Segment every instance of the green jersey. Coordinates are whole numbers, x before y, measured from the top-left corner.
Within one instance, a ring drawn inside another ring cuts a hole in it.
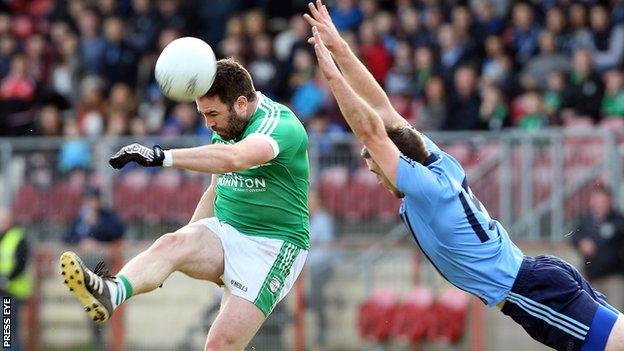
[[[309,220],[308,203],[309,167],[307,150],[308,138],[304,127],[291,110],[259,93],[258,106],[240,137],[234,140],[224,141],[217,133],[213,133],[212,143],[232,144],[250,136],[266,138],[274,150],[275,158],[264,164],[242,171],[219,174],[214,205],[215,215],[218,219],[231,225],[243,234],[280,239],[293,244],[303,249],[309,249]]]

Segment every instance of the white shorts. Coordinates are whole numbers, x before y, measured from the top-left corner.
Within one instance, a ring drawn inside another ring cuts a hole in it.
[[[221,278],[225,286],[233,294],[254,303],[267,317],[277,303],[283,299],[293,286],[304,265],[308,252],[290,243],[278,239],[247,235],[243,234],[230,225],[220,221],[215,217],[210,217],[199,221],[219,237],[224,251],[224,272]]]

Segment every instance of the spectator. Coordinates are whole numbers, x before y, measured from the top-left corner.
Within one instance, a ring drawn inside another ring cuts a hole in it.
[[[155,45],[158,37],[159,27],[159,23],[157,15],[150,0],[132,0],[132,14],[127,22],[128,42],[135,51],[140,53],[152,49]]]
[[[104,129],[104,118],[106,107],[106,102],[103,93],[103,83],[99,76],[86,76],[80,84],[81,96],[82,96],[81,105],[77,108],[76,116],[80,134],[91,136],[97,136],[103,133]]]
[[[412,46],[416,47],[426,45],[431,45],[434,41],[430,32],[425,29],[421,26],[421,22],[419,14],[417,10],[411,7],[403,10],[397,13],[397,16],[400,22],[400,37],[410,42]]]
[[[394,25],[394,16],[389,12],[384,11],[376,14],[373,19],[375,25],[375,29],[386,51],[391,52],[395,52],[398,41],[397,37],[392,33]]]
[[[613,6],[611,12],[611,20],[613,23],[620,24],[624,23],[624,1],[622,0],[614,0],[609,3]]]
[[[166,120],[161,132],[164,135],[191,135],[204,134],[208,133],[207,129],[200,123],[201,120],[196,108],[190,103],[180,103],[175,106],[171,115]]]
[[[274,42],[275,54],[278,60],[284,63],[287,67],[291,67],[294,54],[299,48],[308,48],[307,40],[309,37],[309,26],[305,20],[299,15],[294,15],[290,21],[289,29],[280,33],[275,37]]]
[[[543,109],[542,99],[538,91],[533,90],[527,92],[520,97],[522,105],[523,114],[519,116],[518,126],[525,131],[531,131],[536,130],[548,125],[548,118]]]
[[[8,74],[10,67],[11,58],[15,53],[17,49],[17,45],[16,41],[14,37],[8,34],[0,35],[0,79],[4,78]]]
[[[451,13],[452,18],[451,25],[459,41],[465,44],[471,54],[480,56],[483,51],[483,47],[486,35],[485,31],[481,27],[478,23],[473,22],[472,14],[466,6],[454,6]]]
[[[509,109],[504,100],[502,92],[495,84],[486,84],[481,91],[481,97],[482,101],[480,109],[480,117],[487,125],[488,129],[493,130],[500,130],[508,124]]]
[[[248,69],[253,79],[255,88],[270,97],[275,98],[280,90],[279,85],[282,81],[280,74],[280,64],[273,54],[273,43],[270,37],[265,34],[259,34],[252,43],[254,58],[248,65]]]
[[[200,19],[199,30],[199,37],[205,40],[209,43],[216,43],[221,41],[225,35],[227,25],[230,19],[234,17],[234,12],[239,8],[239,1],[220,1],[216,2],[200,2],[199,8],[195,9],[198,13]],[[140,0],[144,2],[148,0]]]
[[[412,78],[414,71],[412,64],[411,48],[407,42],[400,42],[396,45],[396,49],[394,53],[394,63],[386,77],[385,86],[385,90],[389,96],[390,95],[408,94],[410,92],[412,84]]]
[[[108,104],[108,108],[112,110],[118,109],[130,114],[135,114],[137,111],[137,105],[135,99],[134,94],[130,87],[124,83],[117,83],[112,86],[109,93]]]
[[[107,118],[107,122],[105,135],[110,136],[119,136],[128,135],[130,130],[129,117],[127,110],[117,109],[111,109]]]
[[[292,105],[297,114],[304,122],[315,114],[324,107],[326,100],[326,83],[320,71],[316,71],[312,77],[296,88],[292,97]]]
[[[434,55],[430,47],[422,46],[416,49],[414,53],[414,61],[415,73],[413,79],[413,86],[412,91],[415,96],[419,96],[422,94],[423,90],[431,77],[439,73],[437,68],[435,65]]]
[[[547,81],[548,73],[555,70],[567,72],[570,68],[569,57],[556,51],[556,39],[553,33],[545,30],[541,33],[539,41],[539,54],[530,59],[525,66],[521,74],[524,88],[527,89],[536,89],[544,90],[547,85]]]
[[[355,0],[338,0],[337,5],[331,12],[331,16],[332,20],[336,27],[340,31],[349,30],[353,30],[357,28],[364,17],[360,9]]]
[[[105,52],[102,62],[102,74],[107,80],[107,88],[110,88],[114,83],[121,82],[125,83],[133,87],[136,85],[137,59],[133,48],[124,41],[124,23],[122,19],[118,17],[111,17],[106,19],[104,23],[105,43]]]
[[[572,53],[580,49],[584,49],[591,48],[593,39],[591,33],[587,27],[587,11],[583,3],[572,3],[568,9],[569,27],[569,51]]]
[[[9,350],[21,351],[21,341],[20,332],[24,327],[21,323],[22,304],[32,293],[32,283],[33,278],[31,272],[28,268],[30,257],[30,251],[28,243],[25,237],[24,228],[18,226],[14,226],[11,212],[5,208],[0,208],[0,251],[2,258],[0,261],[0,291],[4,297],[11,297],[11,309],[10,313],[11,321],[11,328],[10,332],[11,340],[11,346]]]
[[[22,54],[15,54],[11,60],[11,64],[9,72],[5,78],[0,83],[0,134],[9,135],[24,135],[31,131],[34,115],[32,108],[34,102],[37,87],[35,81],[28,68],[28,63],[26,57]]]
[[[491,83],[496,84],[499,86],[509,86],[508,82],[512,76],[512,62],[510,57],[505,52],[502,39],[496,36],[490,36],[486,38],[485,47],[486,56],[482,68],[482,76],[484,83]]]
[[[449,106],[449,111],[444,125],[444,129],[449,130],[474,130],[482,128],[482,123],[479,117],[479,112],[481,100],[477,90],[477,77],[476,72],[472,67],[464,66],[457,69],[454,75],[454,87]]]
[[[1,14],[0,12],[0,35],[9,35],[11,32],[12,23],[10,15],[7,13],[2,12]]]
[[[611,69],[605,73],[604,77],[605,83],[605,94],[602,100],[601,107],[602,117],[611,118],[624,118],[624,82],[622,72],[615,69]]]
[[[359,51],[363,62],[376,80],[382,85],[390,68],[392,58],[391,57],[380,40],[375,30],[375,26],[373,20],[365,20],[359,28]]]
[[[106,40],[101,36],[99,27],[100,23],[99,17],[95,11],[86,9],[76,14],[78,16],[77,21],[80,35],[79,46],[80,59],[85,73],[102,74],[103,63],[106,47]]]
[[[65,104],[76,104],[79,99],[78,86],[80,66],[80,59],[77,52],[78,46],[78,39],[74,33],[68,32],[64,34],[60,34],[58,38],[58,59],[56,63],[51,69],[50,88],[53,94],[56,94],[62,98]]]
[[[416,125],[419,130],[439,130],[444,124],[447,117],[447,100],[444,82],[440,76],[433,76],[428,81],[425,87],[423,100],[419,110]]]
[[[567,24],[565,15],[562,9],[557,7],[552,7],[547,10],[546,15],[546,27],[545,29],[553,35],[555,39],[556,49],[557,52],[561,52],[569,54],[569,38],[566,29]]]
[[[101,202],[99,189],[94,187],[88,187],[85,191],[83,199],[83,204],[78,212],[70,224],[65,240],[69,244],[76,245],[80,245],[82,249],[91,249],[97,247],[97,243],[111,243],[121,239],[124,233],[124,227],[118,215],[114,212],[104,207]]]
[[[370,19],[372,18],[378,13],[379,9],[379,5],[377,0],[360,0],[360,8],[364,19]]]
[[[258,36],[266,33],[266,19],[263,11],[259,9],[253,9],[245,13],[243,20],[245,36],[250,47],[257,38]]]
[[[591,54],[586,50],[581,49],[574,52],[573,61],[568,84],[564,90],[563,107],[572,109],[578,117],[588,117],[593,118],[596,122],[600,117],[600,106],[602,99],[604,89],[602,81],[593,69],[593,64]]]
[[[47,54],[46,40],[43,35],[36,33],[27,38],[24,47],[24,52],[28,65],[28,70],[33,78],[34,78],[36,83],[39,87],[47,85],[50,67],[50,59]]]
[[[565,75],[561,72],[557,71],[553,71],[548,74],[547,81],[547,88],[543,95],[544,110],[546,114],[550,117],[556,117],[557,113],[561,107],[563,98],[563,93],[565,86]]]
[[[63,121],[59,110],[57,106],[53,105],[44,105],[38,113],[36,119],[36,133],[41,136],[50,137],[58,137],[62,136],[63,132]]]
[[[65,121],[63,129],[65,140],[61,146],[59,153],[59,163],[58,167],[60,171],[66,173],[76,169],[81,169],[85,170],[90,168],[91,164],[91,154],[88,143],[80,137],[78,126],[75,121],[70,119],[70,120]]]
[[[308,256],[307,264],[310,274],[310,279],[309,306],[316,314],[316,324],[317,332],[315,341],[316,349],[321,348],[325,345],[327,329],[327,319],[325,310],[326,306],[326,287],[331,279],[333,262],[335,258],[335,254],[332,250],[333,242],[335,239],[333,219],[323,207],[318,192],[311,190],[309,194],[310,230],[310,239],[311,249]]]
[[[608,11],[603,5],[594,5],[591,10],[590,21],[590,25],[593,42],[593,47],[592,54],[596,67],[599,72],[603,72],[611,68],[617,68],[622,62],[624,55],[624,25],[620,24],[611,24]]]
[[[501,18],[496,15],[494,11],[494,7],[491,1],[487,0],[481,0],[473,2],[473,10],[475,14],[475,18],[476,22],[484,31],[486,35],[497,35],[501,34],[504,28],[504,22]]]
[[[512,11],[513,25],[506,34],[507,38],[507,43],[515,55],[516,61],[522,64],[526,63],[536,51],[538,46],[538,41],[540,30],[539,26],[535,23],[533,13],[527,3],[516,3]]]
[[[423,15],[425,26],[426,33],[429,33],[431,40],[431,42],[433,45],[441,28],[444,23],[444,14],[439,7],[432,6],[425,9]]]
[[[183,6],[182,0],[156,0],[156,9],[158,13],[161,26],[174,28],[182,33],[185,33],[189,30],[188,25],[193,22]]]
[[[314,63],[312,55],[308,49],[302,48],[298,48],[294,53],[292,62],[293,66],[288,78],[288,88],[291,94],[299,87],[312,78],[314,74],[315,70]]]
[[[440,62],[441,70],[445,76],[446,80],[451,81],[455,70],[455,69],[461,65],[468,63],[470,59],[469,49],[466,44],[458,41],[455,31],[450,25],[443,25],[438,32],[438,41],[440,48]]]
[[[614,208],[612,194],[609,188],[598,184],[590,195],[588,212],[579,218],[577,230],[571,240],[583,259],[584,272],[593,287],[606,295],[613,306],[620,310],[624,308],[624,277],[623,273],[624,261],[624,217]]]

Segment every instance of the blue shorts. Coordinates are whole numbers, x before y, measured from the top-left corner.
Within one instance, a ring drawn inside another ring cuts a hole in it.
[[[575,351],[603,350],[609,335],[618,315],[618,311],[607,303],[604,295],[594,290],[575,268],[559,258],[551,256],[539,256],[535,257],[525,257],[502,311],[523,327],[532,338],[556,350]]]

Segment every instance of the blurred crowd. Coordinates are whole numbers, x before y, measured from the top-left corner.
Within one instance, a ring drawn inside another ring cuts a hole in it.
[[[16,0],[0,2],[0,135],[84,136],[209,134],[192,104],[177,104],[161,96],[152,71],[159,52],[174,38],[190,35],[209,41],[219,57],[234,57],[245,65],[252,75],[257,89],[291,106],[313,135],[343,134],[347,129],[323,80],[317,72],[314,56],[307,42],[309,27],[300,14],[306,10],[306,1],[248,0],[219,1],[143,0]],[[624,50],[624,0],[607,2],[557,0],[517,2],[506,0],[474,0],[458,2],[434,0],[336,0],[327,2],[338,29],[387,92],[396,108],[421,130],[496,130],[512,126],[532,130],[552,125],[565,125],[580,120],[593,124],[624,118],[624,79],[622,69]]]

